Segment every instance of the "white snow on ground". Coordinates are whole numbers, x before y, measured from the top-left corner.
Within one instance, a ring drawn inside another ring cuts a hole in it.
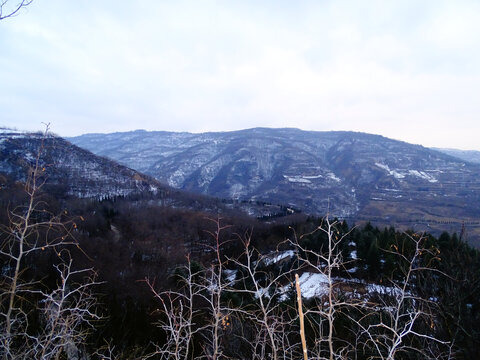
[[[334,173],[330,172],[327,174],[329,178],[337,182],[341,182],[341,179],[337,177]]]
[[[290,257],[293,257],[296,253],[292,250],[286,250],[288,251],[281,252],[277,252],[269,255],[263,259],[264,264],[266,265],[270,265],[278,262],[283,259]]]
[[[328,295],[328,278],[326,274],[306,272],[301,275],[299,279],[303,299],[310,299],[316,297],[320,297]],[[388,286],[371,283],[365,283],[362,279],[350,278],[349,279],[338,277],[336,277],[331,280],[336,284],[343,283],[347,284],[351,283],[360,284],[360,286],[364,286],[367,293],[374,293],[399,297],[401,294],[401,289],[394,286]],[[277,288],[277,290],[281,300],[286,300],[288,292],[292,290],[296,285],[293,283],[282,287]],[[257,298],[261,296],[270,297],[266,289],[262,288],[254,294]],[[347,271],[350,273],[354,273],[357,269],[356,267]],[[405,295],[410,296],[411,294],[408,290]]]
[[[297,183],[311,183],[311,181],[307,179],[302,176],[288,176],[284,175],[282,176],[290,182]]]
[[[306,272],[301,275],[299,279],[302,295],[305,298],[311,298],[317,296],[322,296],[328,293],[328,278],[326,275],[318,273],[312,273]]]
[[[315,297],[320,297],[328,293],[328,279],[326,275],[318,273],[305,272],[301,275],[299,279],[302,295],[302,297],[309,299]],[[292,288],[292,286],[295,287],[295,283],[278,288],[278,292],[281,294],[280,297],[281,300],[286,300],[287,294]],[[259,296],[270,296],[265,289],[261,288],[255,295],[258,299]]]
[[[181,184],[184,180],[186,176],[186,173],[180,169],[177,169],[168,179],[168,184],[171,186],[176,187],[180,187]]]
[[[282,176],[290,182],[297,183],[311,183],[311,180],[323,178],[325,177],[322,175],[294,175],[292,176],[288,175],[284,175]],[[337,177],[334,173],[330,172],[329,171],[326,175],[328,179],[329,179],[333,180],[337,182],[341,182],[341,179]]]
[[[423,171],[413,170],[404,171],[400,170],[391,170],[388,165],[387,165],[380,163],[375,163],[376,166],[386,171],[392,176],[398,179],[402,179],[406,177],[407,175],[412,176],[414,176],[428,181],[432,183],[435,183],[439,181],[433,176]]]
[[[238,270],[236,269],[231,269],[233,270],[228,269],[226,270],[224,270],[225,277],[228,282],[231,283],[236,279],[236,277]]]
[[[375,163],[375,165],[387,171],[390,175],[396,177],[394,178],[400,179],[405,178],[405,175],[395,170],[391,170],[388,166],[388,165],[383,164],[379,163]]]
[[[2,127],[0,127],[0,134],[2,135],[7,134],[9,138],[10,137],[15,138],[27,137],[29,134],[25,131],[16,130]],[[40,136],[42,136],[40,132]]]
[[[351,253],[351,258],[355,260],[357,259],[357,252],[356,250],[352,250]]]
[[[432,176],[422,171],[413,170],[409,170],[409,174],[426,180],[432,183],[434,183],[438,182],[438,180]]]
[[[388,167],[389,166],[381,163],[377,163],[376,161],[375,165],[387,171],[388,172],[390,172],[390,168]]]
[[[396,287],[379,285],[380,284],[367,284],[366,287],[367,292],[370,293],[375,292],[379,294],[382,294],[396,296],[400,296],[401,294],[401,289]],[[407,292],[407,296],[411,293]]]

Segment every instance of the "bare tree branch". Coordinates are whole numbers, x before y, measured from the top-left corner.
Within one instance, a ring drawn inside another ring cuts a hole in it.
[[[5,19],[8,18],[16,16],[20,11],[22,9],[26,7],[31,4],[34,0],[21,0],[17,2],[14,4],[12,0],[0,0],[0,21]]]

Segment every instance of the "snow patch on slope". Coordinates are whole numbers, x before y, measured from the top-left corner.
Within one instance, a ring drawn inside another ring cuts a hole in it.
[[[305,299],[306,298],[320,297],[328,293],[328,277],[324,274],[306,272],[301,275],[299,279],[302,295]]]
[[[312,183],[311,179],[312,180],[321,179],[333,180],[336,182],[341,182],[341,179],[336,176],[333,172],[327,172],[325,176],[320,174],[316,175],[283,175],[284,178],[288,181],[294,183]]]
[[[438,182],[438,180],[432,176],[422,171],[413,170],[409,170],[409,174],[423,179],[428,181],[432,183]]]
[[[278,253],[274,253],[263,259],[264,264],[266,265],[270,265],[278,262],[284,259],[293,257],[296,253],[292,250],[288,250]]]
[[[300,175],[301,176],[290,176],[284,175],[282,176],[290,182],[295,183],[310,183],[312,182],[308,179]]]
[[[395,170],[391,170],[388,165],[383,164],[379,163],[375,163],[375,165],[387,171],[389,174],[390,175],[398,179],[406,178],[405,177],[405,175]]]
[[[394,177],[397,179],[402,179],[406,177],[407,175],[410,176],[414,176],[430,182],[435,183],[439,181],[433,176],[423,171],[413,170],[402,170],[394,169],[396,170],[391,170],[388,165],[376,162],[375,165],[380,168],[386,171],[389,175]]]

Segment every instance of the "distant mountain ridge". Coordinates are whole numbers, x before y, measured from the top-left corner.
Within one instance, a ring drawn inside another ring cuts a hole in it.
[[[254,200],[285,204],[313,214],[330,214],[356,220],[371,220],[384,224],[400,224],[433,231],[448,230],[460,231],[462,223],[471,228],[470,233],[476,232],[480,213],[480,165],[470,163],[438,151],[375,135],[351,132],[317,132],[288,129],[253,128],[241,131],[197,134],[187,133],[137,131],[107,134],[88,134],[70,139],[73,143],[147,174],[173,187],[224,198]]]
[[[463,150],[453,149],[437,148],[433,148],[433,149],[447,154],[469,162],[476,163],[480,164],[480,151],[472,150]]]

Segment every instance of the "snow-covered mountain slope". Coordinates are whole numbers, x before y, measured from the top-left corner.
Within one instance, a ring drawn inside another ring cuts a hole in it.
[[[45,137],[40,133],[24,133],[15,131],[3,130],[0,134],[0,172],[6,174],[14,180],[24,182],[30,174],[34,166],[40,148],[39,166],[41,173],[41,181],[48,185],[54,185],[58,191],[65,195],[71,195],[79,197],[103,197],[125,195],[147,191],[155,193],[159,191],[163,191],[168,188],[156,180],[117,163],[109,159],[97,156],[86,150],[80,148],[59,137],[49,135]]]
[[[61,138],[49,135],[45,138],[41,133],[24,133],[0,128],[0,174],[8,176],[11,180],[25,182],[35,164],[36,158],[40,147],[42,147],[39,165],[41,170],[41,182],[45,181],[48,191],[57,197],[72,196],[84,198],[102,198],[138,194],[145,198],[154,198],[164,206],[187,209],[204,212],[237,214],[241,213],[261,218],[279,217],[291,214],[292,210],[278,204],[274,204],[254,202],[239,202],[220,200],[212,197],[179,190],[162,183],[152,177],[131,169],[112,160],[96,155]],[[2,186],[2,179],[0,175],[0,189]]]
[[[328,212],[346,218],[372,220],[380,223],[412,226],[418,229],[460,231],[462,222],[477,228],[480,215],[480,165],[473,164],[434,150],[374,135],[350,132],[311,132],[294,129],[274,129],[256,128],[242,131],[201,134],[139,131],[107,134],[88,134],[70,139],[73,143],[138,170],[174,187],[225,198],[244,199],[281,203],[312,213],[321,214]]]

